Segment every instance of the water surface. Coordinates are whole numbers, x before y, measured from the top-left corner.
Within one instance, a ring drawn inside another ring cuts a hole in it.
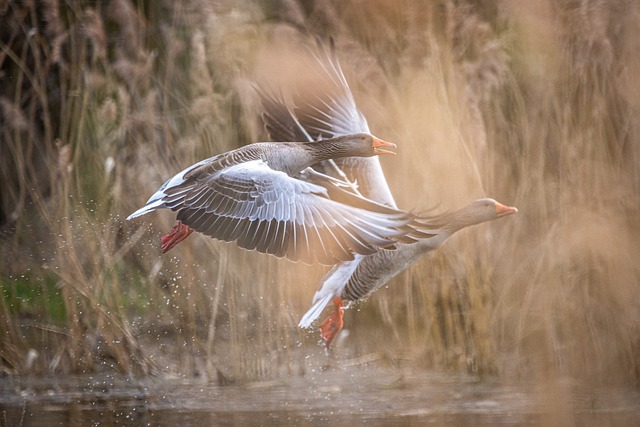
[[[398,371],[390,369],[370,368],[366,366],[309,373],[305,376],[221,386],[197,379],[161,378],[135,379],[113,374],[43,377],[0,377],[0,426],[102,426],[141,425],[155,426],[268,425],[368,425],[377,426],[400,425],[492,426],[497,425],[570,425],[615,426],[640,425],[640,395],[635,389],[622,387],[589,387],[570,381],[558,381],[553,384],[529,384],[505,385],[494,379],[480,379],[473,376],[443,373]]]

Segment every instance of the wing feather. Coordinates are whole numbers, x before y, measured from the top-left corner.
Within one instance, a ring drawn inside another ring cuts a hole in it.
[[[311,50],[314,63],[308,68],[316,72],[319,84],[310,88],[306,87],[296,93],[293,98],[293,105],[290,109],[281,92],[276,93],[258,88],[264,112],[263,119],[266,129],[273,141],[311,141],[355,133],[371,133],[366,119],[357,106],[353,95],[338,60],[334,44],[328,48],[319,43],[317,48]],[[377,156],[367,158],[351,157],[321,162],[313,166],[316,170],[330,176],[358,183],[358,190],[364,197],[395,208],[396,204],[388,185]],[[318,87],[324,89],[319,92]]]
[[[165,195],[152,202],[159,207],[168,207],[178,212],[177,218],[190,228],[217,239],[225,241],[236,241],[240,247],[311,263],[316,262],[327,264],[353,259],[354,253],[369,254],[381,247],[390,247],[406,233],[413,216],[375,203],[366,208],[374,207],[372,211],[330,200],[327,187],[293,178],[282,172],[272,170],[261,160],[253,160],[216,171],[210,174],[193,174],[176,184],[180,188],[166,187]],[[166,205],[158,205],[162,201]]]

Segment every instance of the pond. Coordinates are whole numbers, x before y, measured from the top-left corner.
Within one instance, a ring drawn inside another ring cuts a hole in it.
[[[492,426],[497,425],[550,425],[615,426],[640,425],[640,395],[636,389],[621,387],[589,387],[567,380],[530,384],[504,384],[495,379],[481,379],[475,376],[435,372],[417,372],[364,366],[306,373],[307,375],[274,380],[219,386],[197,379],[159,378],[135,379],[113,374],[44,377],[6,376],[0,379],[0,426],[227,426],[260,425],[264,426],[363,425],[379,426],[400,425]]]

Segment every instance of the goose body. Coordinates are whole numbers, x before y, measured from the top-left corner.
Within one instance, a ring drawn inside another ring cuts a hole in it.
[[[396,251],[377,251],[372,254],[357,255],[352,259],[334,265],[321,281],[310,308],[301,319],[299,326],[305,328],[310,327],[330,302],[334,302],[334,312],[319,326],[326,343],[329,347],[343,326],[344,301],[356,301],[368,296],[414,263],[425,254],[439,247],[455,232],[469,226],[515,213],[517,209],[505,206],[489,198],[477,200],[459,211],[419,220],[423,235],[412,245],[399,244]],[[272,138],[284,140],[305,138],[309,141],[318,140],[356,132],[370,132],[366,119],[357,107],[349,86],[339,64],[332,43],[330,51],[321,46],[314,52],[318,77],[327,83],[328,92],[305,94],[298,96],[292,109],[288,107],[281,96],[277,97],[261,91],[265,126]],[[395,209],[396,204],[377,158],[365,158],[349,157],[317,163],[313,168],[325,174],[344,181],[359,184],[353,190],[362,196]]]
[[[240,247],[308,263],[316,262],[330,264],[354,259],[354,254],[373,254],[380,248],[394,248],[397,241],[414,241],[408,236],[414,231],[410,224],[413,219],[413,215],[371,202],[353,206],[348,203],[359,199],[348,194],[339,201],[332,200],[326,187],[296,177],[305,169],[318,162],[346,156],[370,156],[393,152],[386,150],[394,145],[364,133],[337,136],[319,143],[273,142],[254,143],[201,161],[180,172],[163,184],[143,207],[131,214],[129,220],[161,208],[167,208],[177,212],[178,225],[163,239],[163,251],[167,251],[189,235],[194,230],[223,241],[235,241]]]
[[[314,296],[312,307],[301,319],[299,326],[305,328],[311,326],[327,305],[337,297],[342,301],[354,302],[366,298],[396,276],[405,270],[427,253],[438,248],[450,237],[456,232],[470,226],[500,218],[517,212],[516,208],[506,206],[490,198],[476,200],[462,209],[451,214],[445,214],[435,220],[430,225],[428,219],[422,226],[432,236],[419,239],[415,244],[407,245],[402,244],[394,251],[380,251],[367,256],[360,256],[352,261],[339,263],[323,278],[319,289]]]

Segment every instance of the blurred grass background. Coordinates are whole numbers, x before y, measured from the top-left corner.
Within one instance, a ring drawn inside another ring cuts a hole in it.
[[[466,230],[345,316],[348,336],[335,346],[337,359],[498,375],[507,381],[568,376],[598,382],[635,383],[639,380],[640,209],[640,87],[633,76],[640,75],[640,5],[632,1],[381,1],[124,1],[49,1],[0,3],[0,373],[63,373],[113,369],[134,374],[203,375],[220,383],[306,373],[312,360],[325,360],[317,331],[300,331],[295,325],[307,308],[324,268],[298,265],[195,235],[166,256],[159,252],[159,237],[172,227],[174,215],[165,211],[130,222],[123,220],[175,172],[205,157],[266,138],[252,82],[287,81],[303,74],[304,44],[332,36],[356,99],[376,135],[399,144],[398,155],[382,162],[399,205],[406,209],[455,209],[478,197],[489,196],[519,208],[519,215]]]

